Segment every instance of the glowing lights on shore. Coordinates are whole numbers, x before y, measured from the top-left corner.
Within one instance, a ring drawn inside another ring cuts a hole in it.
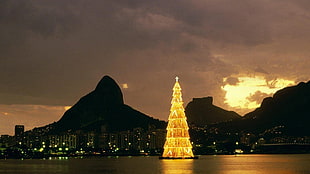
[[[176,81],[174,86],[173,89],[173,97],[171,103],[170,116],[169,114],[167,129],[166,141],[164,145],[164,151],[162,155],[162,158],[172,158],[170,159],[179,158],[183,159],[186,158],[194,158],[193,152],[192,151],[192,147],[188,130],[189,128],[186,120],[186,116],[184,111],[182,98],[181,89],[179,82],[178,83],[179,78],[177,77],[176,76]]]

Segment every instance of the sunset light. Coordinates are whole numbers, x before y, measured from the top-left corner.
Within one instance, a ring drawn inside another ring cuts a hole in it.
[[[122,88],[125,89],[129,88],[128,87],[128,85],[129,84],[126,83],[122,84]]]
[[[295,85],[295,81],[279,78],[271,80],[267,80],[264,76],[254,76],[252,77],[244,76],[234,78],[235,83],[229,83],[229,78],[224,78],[223,81],[226,84],[221,88],[226,92],[225,99],[225,103],[234,108],[247,109],[253,109],[259,107],[261,102],[265,97],[270,96],[279,90],[283,88],[288,86]]]
[[[0,0],[0,173],[37,173],[146,174],[150,173],[173,174],[291,174],[310,173],[310,32],[310,0],[251,0],[186,0],[178,1],[156,0],[96,0],[92,1],[78,0]]]
[[[72,106],[64,106],[65,111],[69,110]]]

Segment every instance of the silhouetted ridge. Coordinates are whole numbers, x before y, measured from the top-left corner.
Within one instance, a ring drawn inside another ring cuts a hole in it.
[[[120,88],[117,84],[112,78],[108,76],[104,76],[100,81],[94,91],[81,98],[77,103],[64,113],[63,117],[56,123],[57,130],[61,131],[72,130],[77,130],[114,131],[129,130],[133,128],[138,127],[146,128],[151,125],[157,127],[164,127],[165,122],[154,119],[140,112],[135,110],[128,106],[124,104],[123,100],[123,96]]]
[[[250,129],[259,131],[276,126],[284,126],[288,134],[310,135],[310,125],[309,127],[310,119],[310,81],[306,83],[302,82],[295,86],[285,88],[277,92],[271,97],[265,98],[262,103],[261,106],[254,111],[249,113],[244,116],[244,119],[247,123],[242,126]],[[248,124],[248,126],[245,125]]]
[[[213,105],[213,98],[211,97],[205,97],[203,98],[195,98],[190,102],[188,104],[185,109],[185,114],[186,112],[187,119],[190,123],[194,123],[195,125],[202,126],[213,123],[221,122],[230,120],[234,119],[238,119],[242,118],[236,113],[232,111],[228,111],[221,108]]]

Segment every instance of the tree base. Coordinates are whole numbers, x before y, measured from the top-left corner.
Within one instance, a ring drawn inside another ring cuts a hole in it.
[[[198,159],[198,156],[190,157],[164,157],[160,156],[159,159]]]

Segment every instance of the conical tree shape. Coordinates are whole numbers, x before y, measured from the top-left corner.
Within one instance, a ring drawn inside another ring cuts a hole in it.
[[[165,158],[193,158],[194,156],[192,151],[192,147],[188,130],[189,129],[186,118],[183,105],[181,89],[180,85],[178,81],[178,77],[176,77],[176,81],[174,86],[173,89],[173,97],[171,103],[170,116],[169,114],[167,129],[166,141],[164,145],[164,151],[162,157]]]

